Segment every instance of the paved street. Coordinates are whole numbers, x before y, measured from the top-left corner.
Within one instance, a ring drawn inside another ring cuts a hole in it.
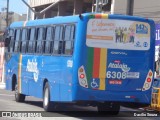
[[[60,109],[64,112],[44,112],[42,113],[47,115],[45,116],[53,116],[51,117],[45,118],[46,119],[44,120],[57,119],[62,119],[63,116],[63,119],[84,119],[88,120],[93,119],[105,119],[105,117],[114,117],[111,119],[115,119],[118,117],[120,120],[135,119],[135,117],[133,117],[133,111],[137,112],[138,111],[142,111],[138,109],[133,109],[122,107],[121,106],[121,111],[119,115],[117,117],[113,116],[103,116],[103,117],[96,112],[96,107],[81,107],[73,105],[68,105],[70,106],[61,106],[61,108]],[[26,111],[39,111],[44,111],[42,106],[42,101],[43,100],[32,97],[26,97],[26,101],[23,103],[17,103],[14,99],[14,92],[4,90],[0,90],[0,111],[20,111],[18,112]],[[17,120],[22,119],[22,118],[0,118],[0,120],[17,119]],[[158,117],[147,117],[145,118],[149,120],[156,119],[158,120]],[[31,120],[34,118],[23,118],[24,119],[29,120],[27,119]],[[142,117],[136,117],[136,119],[142,119]],[[43,118],[38,118],[36,119],[38,120],[45,119]],[[67,112],[65,111],[76,111],[78,112]],[[89,112],[89,113],[87,112],[85,115],[85,111],[90,111]],[[84,111],[83,113],[78,111]],[[125,111],[129,111],[130,112],[127,112]],[[92,115],[94,114],[94,116]],[[93,114],[92,113],[93,111]]]

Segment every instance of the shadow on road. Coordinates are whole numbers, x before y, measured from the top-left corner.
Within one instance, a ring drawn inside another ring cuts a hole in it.
[[[125,113],[126,112],[120,112],[120,114],[118,115],[112,115],[111,116],[112,112],[109,112],[109,114],[103,113],[99,113],[97,112],[97,108],[95,107],[84,107],[71,104],[57,104],[56,106],[56,110],[49,112],[44,112],[42,111],[43,114],[48,117],[65,117],[63,116],[80,118],[85,117],[92,117],[93,120],[94,116],[96,120],[96,117],[125,117],[123,116],[128,117],[133,116],[132,112],[131,115],[129,112]],[[33,105],[38,107],[43,108],[43,104],[42,101],[25,101],[25,104]]]
[[[24,103],[32,105],[43,108],[43,104],[42,101],[25,101]]]

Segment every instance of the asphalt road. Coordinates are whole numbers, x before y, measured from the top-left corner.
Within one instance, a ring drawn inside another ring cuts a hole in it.
[[[139,109],[135,109],[127,108],[121,106],[121,109],[119,115],[115,116],[113,116],[101,115],[96,112],[98,108],[94,107],[81,107],[74,105],[70,105],[66,106],[63,105],[59,106],[59,110],[61,110],[61,112],[43,112],[44,111],[43,108],[42,99],[40,99],[28,96],[25,101],[24,103],[17,103],[14,98],[14,92],[3,90],[0,89],[0,111],[4,112],[5,111],[12,111],[18,113],[29,112],[33,111],[36,113],[40,113],[41,110],[43,115],[47,116],[46,117],[42,117],[34,118],[34,120],[44,120],[42,119],[49,120],[57,120],[61,119],[66,120],[64,119],[70,120],[83,119],[87,120],[102,119],[106,120],[106,116],[108,118],[114,119],[113,120],[118,118],[120,120],[126,120],[131,119],[135,120],[136,119],[141,120],[145,118],[145,120],[159,120],[159,117],[134,117],[134,114],[138,112],[143,113],[144,113],[144,111]],[[33,120],[33,118],[29,118],[19,117],[15,116],[15,118],[9,118],[11,117],[4,118],[6,117],[0,118],[0,120],[21,120]],[[71,112],[66,112],[66,111],[70,111]],[[82,111],[84,112],[79,112]],[[2,114],[1,112],[0,114]],[[73,111],[75,112],[72,112]]]

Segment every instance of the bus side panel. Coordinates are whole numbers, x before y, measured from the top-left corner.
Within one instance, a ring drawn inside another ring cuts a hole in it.
[[[54,70],[55,66],[53,64],[51,57],[47,56],[38,56],[26,55],[23,59],[23,66],[25,66],[23,70],[23,75],[26,79],[27,83],[28,83],[26,87],[28,87],[28,93],[29,95],[41,98],[43,98],[43,83],[45,79],[49,82],[50,87],[51,91],[51,95],[54,94],[54,98],[55,100],[59,100],[59,86],[57,80],[55,85],[52,86],[52,82],[54,77],[53,77],[55,72]],[[52,93],[53,92],[55,93]]]
[[[71,89],[72,85],[72,72],[73,62],[71,58],[72,57],[56,56],[52,56],[50,57],[44,57],[43,60],[43,68],[41,68],[42,72],[41,73],[41,79],[46,78],[48,79],[50,87],[51,97],[51,101],[71,101],[72,99],[72,93]]]
[[[22,56],[18,54],[14,54],[10,57],[12,58],[6,63],[6,89],[12,90],[12,84],[13,80],[12,79],[14,75],[16,77],[15,81],[16,79],[16,82],[19,86],[20,93],[27,95],[28,95],[28,89],[27,82],[23,80],[25,80],[25,78],[22,73],[23,73],[23,70],[22,69],[24,69],[23,64],[21,60],[23,60],[23,57],[20,61],[20,56]],[[20,69],[21,68],[21,71]]]
[[[61,73],[62,74],[58,75],[60,79],[59,81],[60,85],[60,101],[72,101],[72,91],[73,93],[72,88],[72,74],[73,60],[72,61],[71,57],[61,57],[61,63],[59,64],[61,68]],[[54,95],[53,96],[54,98]]]
[[[26,89],[28,89],[28,94],[37,97],[42,98],[43,96],[43,87],[44,80],[47,80],[49,84],[51,97],[51,101],[71,101],[72,95],[71,91],[72,81],[72,70],[73,62],[71,58],[72,57],[54,56],[35,56],[30,55],[23,57],[23,74],[22,76],[27,79],[22,79],[27,82],[27,85],[25,85]]]
[[[10,57],[12,58],[7,61],[9,62],[6,62],[6,89],[8,90],[12,90],[12,78],[15,73],[17,79],[18,81],[18,67],[19,55],[13,55]],[[14,63],[15,66],[13,66]]]

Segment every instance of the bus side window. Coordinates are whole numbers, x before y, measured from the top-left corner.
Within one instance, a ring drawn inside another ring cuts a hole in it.
[[[34,53],[35,52],[36,40],[35,41],[36,37],[36,28],[31,28],[30,31],[29,39],[28,44],[28,53]]]
[[[21,30],[19,29],[17,29],[15,35],[16,33],[15,38],[15,43],[14,48],[14,52],[19,52],[20,50],[20,44],[21,34]]]
[[[44,50],[45,48],[44,52],[47,54],[50,54],[52,52],[51,49],[53,45],[53,40],[54,36],[53,32],[54,34],[54,28],[52,27],[48,27],[47,29],[46,36],[46,41],[45,46]]]
[[[65,28],[65,33],[64,37],[65,45],[64,44],[65,53],[63,54],[68,55],[72,55],[73,53],[74,42],[74,38],[75,34],[74,36],[75,32],[75,26],[73,25],[66,25]]]
[[[22,37],[21,48],[21,52],[24,53],[26,52],[26,48],[27,38],[27,29],[23,29],[22,32]]]
[[[45,28],[41,27],[43,28],[38,28],[37,35],[37,42],[36,53],[42,53],[44,48],[44,44],[45,32]]]
[[[63,26],[57,25],[55,28],[55,32],[54,43],[53,54],[59,54],[63,53]]]
[[[8,49],[8,52],[13,52],[14,45],[15,39],[15,33],[13,32],[15,32],[12,28],[9,33],[9,37],[10,41]]]

